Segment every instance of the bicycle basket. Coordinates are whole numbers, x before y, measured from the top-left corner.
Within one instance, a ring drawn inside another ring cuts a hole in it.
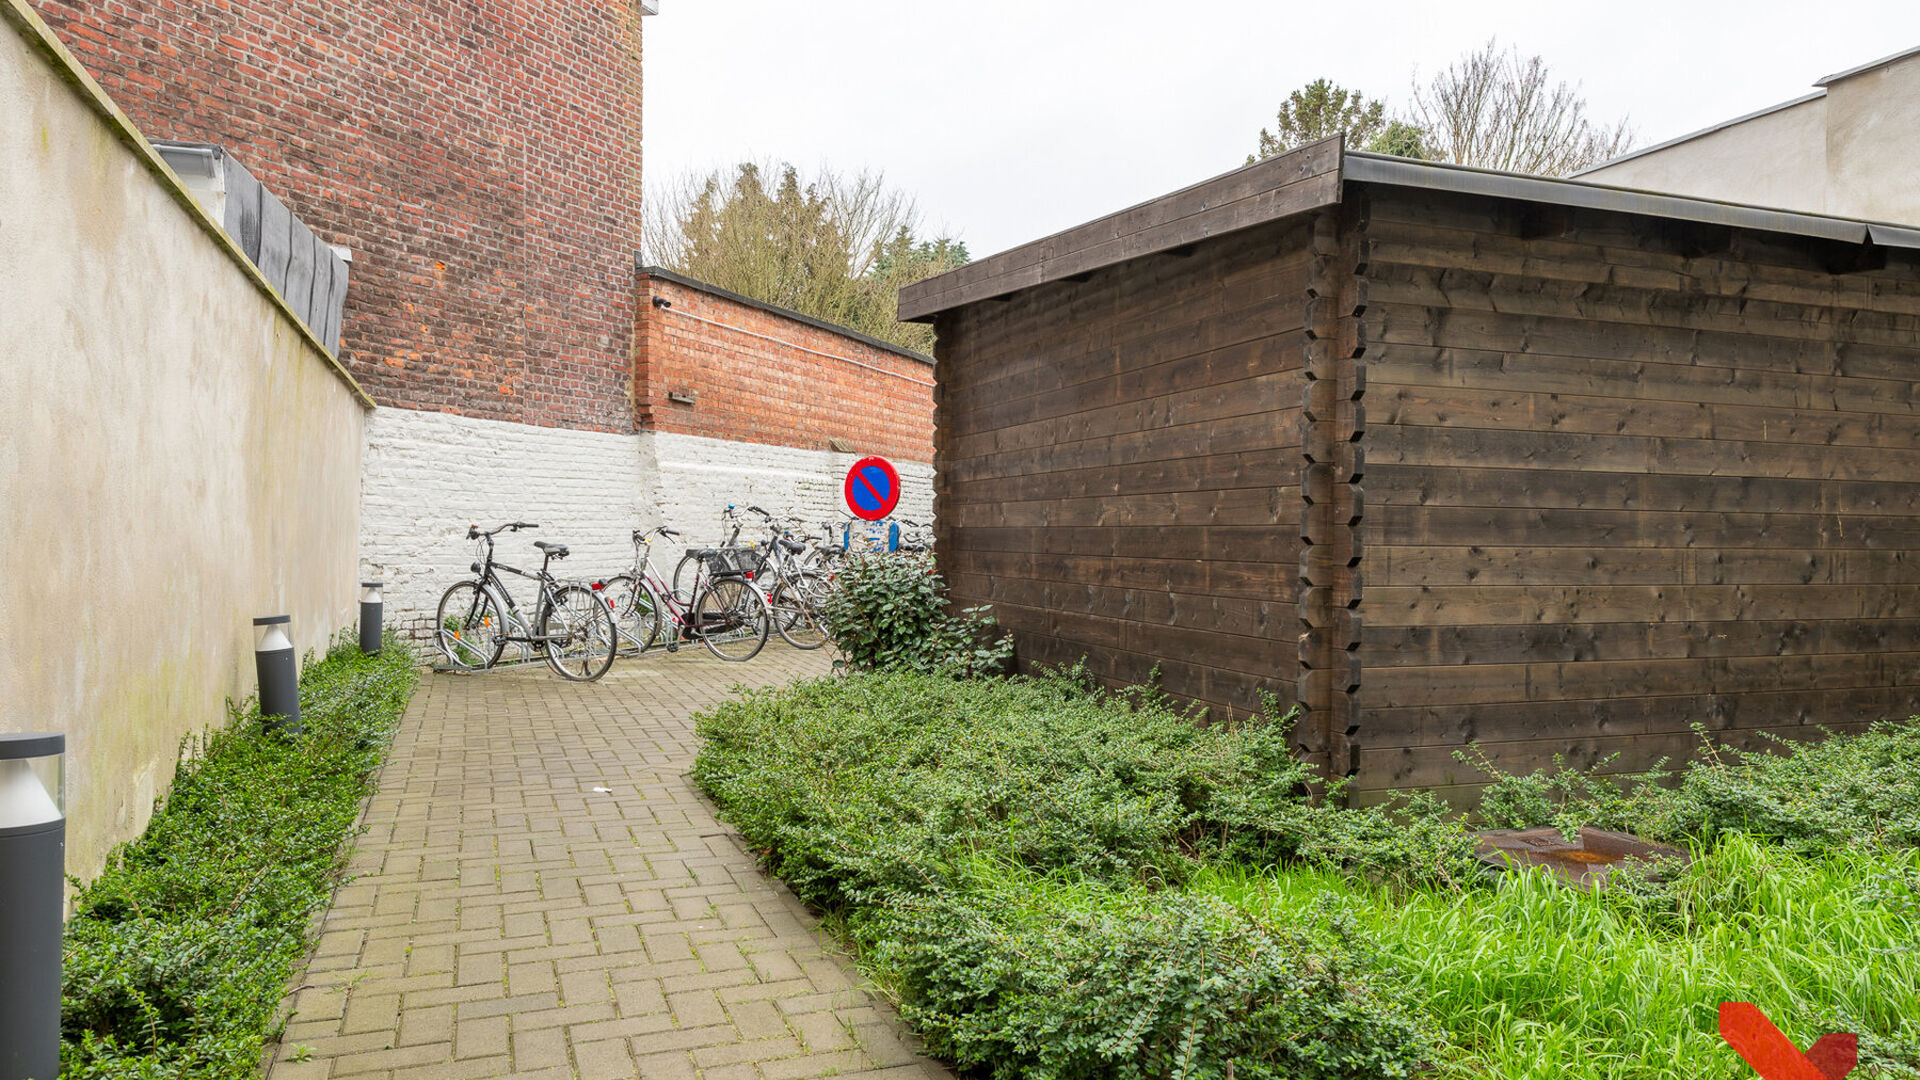
[[[751,575],[758,577],[765,569],[765,554],[758,548],[743,546],[734,546],[701,550],[697,553],[710,576],[717,577]]]

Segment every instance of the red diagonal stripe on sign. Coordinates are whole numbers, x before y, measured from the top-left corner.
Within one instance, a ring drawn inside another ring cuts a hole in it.
[[[876,506],[885,505],[885,498],[867,478],[864,469],[855,474],[862,484],[874,497]]]
[[[1745,1002],[1728,1002],[1719,1007],[1719,1027],[1722,1038],[1765,1080],[1842,1080],[1852,1070],[1857,1059],[1857,1037],[1852,1035],[1831,1035],[1823,1037],[1813,1048],[1820,1058],[1820,1065],[1801,1052],[1756,1006]]]

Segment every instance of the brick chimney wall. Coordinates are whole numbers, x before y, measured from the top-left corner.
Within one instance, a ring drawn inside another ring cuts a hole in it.
[[[225,146],[326,241],[353,249],[341,358],[380,404],[494,420],[608,432],[635,430],[630,387],[634,253],[640,229],[641,18],[637,4],[623,0],[533,0],[507,5],[431,0],[181,0],[141,5],[113,0],[34,0],[36,8],[148,137],[209,142]]]

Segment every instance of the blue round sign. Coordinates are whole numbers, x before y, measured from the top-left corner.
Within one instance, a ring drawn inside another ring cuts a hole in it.
[[[868,521],[880,520],[890,514],[898,504],[901,491],[899,476],[889,461],[879,457],[867,457],[855,462],[848,472],[844,487],[844,495],[849,509],[855,516]]]

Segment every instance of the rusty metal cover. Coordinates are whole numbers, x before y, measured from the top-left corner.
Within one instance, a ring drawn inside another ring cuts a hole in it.
[[[1513,830],[1492,830],[1478,833],[1476,855],[1481,861],[1502,870],[1518,867],[1544,866],[1566,885],[1586,889],[1603,888],[1609,875],[1625,865],[1667,859],[1685,864],[1691,860],[1686,852],[1627,834],[1582,827],[1571,843],[1556,826]]]

